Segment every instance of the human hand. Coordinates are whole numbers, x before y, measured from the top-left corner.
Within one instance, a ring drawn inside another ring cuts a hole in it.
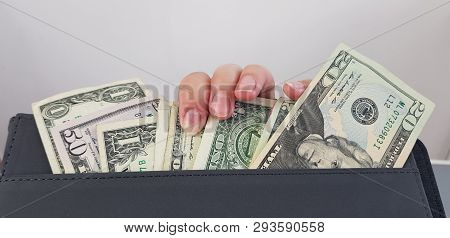
[[[266,69],[259,65],[248,65],[242,69],[239,65],[227,64],[217,68],[211,78],[206,73],[200,72],[195,72],[184,77],[180,83],[179,94],[179,117],[181,125],[185,131],[191,134],[196,134],[204,128],[209,114],[216,117],[221,120],[228,119],[233,113],[236,100],[243,101],[253,100],[257,97],[269,98],[273,98],[275,85],[272,74]],[[302,81],[290,82],[283,84],[283,90],[288,97],[293,100],[297,100],[309,85],[310,80],[304,80]]]

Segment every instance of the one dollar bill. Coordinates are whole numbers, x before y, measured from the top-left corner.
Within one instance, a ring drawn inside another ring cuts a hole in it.
[[[434,108],[433,103],[413,90],[395,76],[378,64],[344,45],[340,45],[332,55],[331,60],[326,63],[310,85],[307,90],[295,104],[287,116],[257,158],[253,160],[250,168],[257,169],[336,168],[356,168],[379,167],[385,168],[402,167],[406,160],[420,132],[424,126]]]
[[[148,91],[145,88],[143,82],[137,79],[133,79],[99,86],[75,90],[57,95],[32,104],[32,109],[43,144],[53,173],[58,174],[65,173],[66,171],[53,141],[50,130],[55,127],[74,119],[76,119],[110,106],[126,102],[131,100],[150,96]]]
[[[156,171],[160,171],[163,170],[164,164],[167,141],[168,141],[169,127],[170,123],[169,122],[171,114],[171,106],[173,103],[165,100],[161,100],[159,104],[158,111],[158,115],[157,122],[158,126],[157,130],[155,146],[155,161],[153,169]]]
[[[99,125],[97,129],[97,135],[99,142],[99,147],[101,166],[102,172],[136,172],[151,171],[154,169],[155,155],[155,147],[157,127],[157,120],[154,116],[127,121],[123,121],[107,124]]]
[[[170,124],[166,148],[164,164],[163,170],[169,171],[180,170],[189,170],[193,169],[194,164],[198,151],[203,133],[203,130],[195,135],[190,135],[183,130],[180,123],[178,113],[178,106],[172,105],[169,124]]]
[[[235,109],[233,114],[229,119],[220,121],[217,118],[210,116],[204,131],[197,158],[194,165],[194,169],[199,170],[238,169],[247,169],[255,152],[260,138],[267,122],[274,119],[271,115],[271,111],[277,100],[258,98],[256,100],[247,102],[237,101],[235,105]]]

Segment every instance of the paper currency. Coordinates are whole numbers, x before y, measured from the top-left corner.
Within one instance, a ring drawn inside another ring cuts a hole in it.
[[[120,121],[124,121],[133,119],[149,117],[159,117],[158,112],[159,103],[164,100],[149,98],[133,99],[128,102],[115,105],[85,116],[60,125],[50,129],[50,133],[53,139],[54,145],[64,169],[65,173],[100,172],[100,163],[98,149],[97,126],[102,124]]]
[[[269,119],[272,108],[275,104],[276,100],[257,98],[256,100],[248,102],[236,102],[234,112],[231,118],[221,121],[213,117],[209,118],[204,131],[197,158],[194,164],[194,169],[204,169],[208,170],[225,169],[244,169],[248,167],[255,151],[265,125],[270,120],[274,120],[274,118]]]
[[[102,172],[135,172],[152,171],[154,166],[155,158],[155,148],[157,125],[157,120],[155,117],[151,116],[145,118],[99,125],[97,129],[97,135],[98,139],[101,165]]]
[[[134,99],[149,96],[149,92],[146,91],[143,82],[137,79],[132,79],[99,86],[75,90],[57,95],[32,104],[32,109],[43,144],[53,173],[58,174],[65,172],[62,162],[53,143],[50,133],[50,129],[74,119],[87,115],[103,108],[125,102]]]
[[[165,155],[166,146],[168,137],[169,129],[169,124],[171,108],[172,103],[165,100],[161,100],[159,104],[158,111],[158,117],[157,122],[158,126],[156,135],[155,150],[155,157],[154,170],[157,171],[163,170]]]
[[[433,103],[413,90],[395,76],[381,66],[344,45],[340,45],[332,55],[331,59],[322,69],[302,96],[295,104],[285,119],[256,159],[252,161],[250,168],[257,169],[339,168],[381,167],[385,168],[402,167],[406,160],[420,132],[424,126],[434,107]]]
[[[178,115],[178,108],[176,105],[172,105],[170,116],[169,129],[168,138],[166,148],[164,164],[163,170],[169,171],[178,170],[192,170],[198,151],[203,133],[203,130],[194,136],[188,134],[184,132],[181,126]]]
[[[295,103],[295,101],[290,100],[283,98],[285,97],[280,97],[275,104],[273,108],[271,113],[272,113],[271,117],[276,119],[274,120],[269,120],[266,124],[263,131],[256,149],[253,155],[253,158],[256,158],[267,143],[270,138],[282,122],[288,113],[291,108]]]
[[[232,118],[222,121],[210,116],[204,131],[192,137],[183,131],[178,118],[178,108],[174,103],[153,97],[144,87],[142,81],[134,79],[95,87],[74,90],[32,104],[33,112],[53,173],[118,172],[129,172],[167,170],[262,169],[339,168],[390,168],[403,166],[418,136],[434,108],[434,104],[413,90],[381,66],[344,45],[340,45],[298,101],[281,98],[274,100],[259,98],[250,102],[237,102]]]
[[[281,105],[280,106],[274,123],[272,127],[270,128],[269,126],[268,130],[263,131],[266,133],[268,132],[266,131],[270,131],[269,140],[284,120],[294,105],[296,101],[290,100],[282,97],[278,100],[281,101]],[[274,109],[275,111],[275,106]]]

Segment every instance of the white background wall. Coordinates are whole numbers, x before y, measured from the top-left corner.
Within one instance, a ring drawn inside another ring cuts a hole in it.
[[[182,77],[192,71],[204,71],[211,74],[216,66],[230,62],[240,64],[258,63],[268,67],[280,83],[295,76],[295,79],[312,78],[317,72],[322,62],[341,41],[351,46],[358,46],[359,51],[382,64],[407,83],[436,103],[437,107],[421,137],[426,144],[433,159],[444,159],[448,157],[450,144],[450,108],[449,104],[450,70],[450,5],[441,0],[325,1],[245,1],[241,0],[201,1],[138,1],[98,0],[94,1],[56,0],[0,0],[0,151],[4,150],[8,119],[18,112],[31,112],[30,103],[67,90],[138,76],[162,90],[165,85],[172,98],[175,86]],[[152,76],[150,72],[165,81]]]

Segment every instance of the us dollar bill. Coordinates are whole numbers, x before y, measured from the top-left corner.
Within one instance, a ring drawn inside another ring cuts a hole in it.
[[[272,108],[276,104],[276,100],[257,98],[256,100],[246,102],[236,101],[235,108],[233,115],[229,119],[220,121],[217,118],[210,116],[204,131],[198,154],[194,164],[194,169],[198,170],[239,169],[244,169],[248,168],[261,136],[262,132],[267,121],[275,119],[270,118]]]
[[[132,100],[128,102],[115,105],[71,121],[50,129],[51,136],[52,136],[55,149],[59,156],[61,162],[66,173],[80,173],[101,172],[99,150],[98,148],[97,127],[102,124],[148,117],[156,118],[159,116],[158,109],[162,99],[146,98]]]
[[[290,110],[295,103],[295,101],[289,100],[283,97],[280,97],[275,104],[273,108],[271,113],[272,113],[271,117],[275,119],[273,120],[269,120],[266,124],[260,138],[256,149],[253,155],[253,158],[256,158],[267,143],[270,138],[282,122],[287,115]]]
[[[273,135],[258,157],[252,161],[250,168],[257,169],[330,168],[356,168],[379,167],[385,168],[402,167],[406,160],[420,132],[434,109],[434,104],[430,101],[416,92],[383,67],[364,56],[344,45],[340,45],[332,55],[331,60],[326,63],[306,91],[295,104],[283,122]]]
[[[165,100],[161,100],[158,107],[158,114],[157,121],[158,125],[157,130],[155,146],[155,160],[153,170],[158,171],[163,170],[164,164],[166,147],[168,138],[171,112],[171,105],[174,103]]]
[[[164,164],[163,170],[169,171],[180,170],[192,170],[198,151],[203,133],[203,130],[195,135],[190,135],[183,130],[180,123],[178,113],[178,106],[172,105],[171,109],[169,125],[169,130],[167,143],[166,148]]]
[[[135,172],[152,171],[154,167],[155,157],[155,147],[157,128],[157,119],[152,116],[145,118],[99,125],[97,129],[97,134],[99,147],[101,166],[102,172]]]
[[[281,102],[279,108],[277,111],[275,122],[274,122],[272,127],[268,126],[268,130],[263,131],[266,133],[268,132],[270,133],[269,138],[269,140],[284,120],[292,108],[295,104],[296,101],[290,100],[282,97],[278,100]]]
[[[50,129],[74,119],[79,118],[107,107],[139,98],[150,96],[149,92],[145,88],[143,82],[138,79],[130,79],[132,80],[121,81],[99,86],[75,90],[57,95],[32,104],[32,109],[41,138],[53,173],[58,174],[64,173],[65,170],[50,133]]]

